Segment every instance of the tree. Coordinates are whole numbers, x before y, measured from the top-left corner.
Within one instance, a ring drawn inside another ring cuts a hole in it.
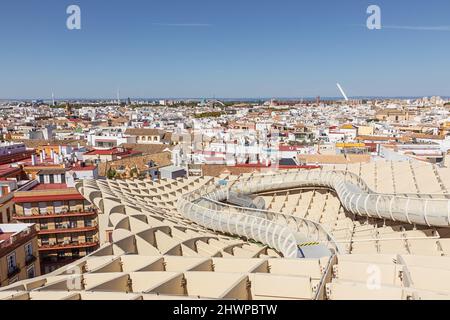
[[[135,167],[131,169],[130,172],[130,177],[135,178],[133,177],[138,177],[139,173],[138,169]]]
[[[117,174],[116,170],[115,170],[111,168],[109,168],[107,172],[107,178],[109,179],[113,179],[115,178]]]
[[[214,118],[219,117],[225,113],[221,112],[205,112],[203,113],[194,115],[194,118],[200,119],[201,118]]]

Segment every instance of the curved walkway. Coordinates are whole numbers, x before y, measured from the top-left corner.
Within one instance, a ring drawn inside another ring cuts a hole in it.
[[[339,252],[339,248],[327,231],[318,223],[297,217],[263,210],[231,206],[220,202],[226,200],[230,191],[245,195],[262,192],[302,187],[326,187],[335,190],[343,206],[350,212],[357,215],[404,222],[406,223],[439,227],[448,227],[450,223],[450,200],[446,195],[432,194],[385,194],[373,192],[360,177],[352,173],[341,171],[329,171],[313,170],[311,171],[289,171],[272,174],[266,174],[254,175],[244,180],[238,180],[231,186],[210,186],[183,196],[178,202],[178,208],[185,217],[207,228],[226,233],[238,235],[261,242],[278,250],[286,257],[305,257],[311,254],[305,254],[302,245],[313,242],[313,249],[312,255],[321,254],[315,251],[323,251],[323,245],[332,252]]]

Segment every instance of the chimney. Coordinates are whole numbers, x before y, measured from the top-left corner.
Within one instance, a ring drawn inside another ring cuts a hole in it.
[[[34,153],[31,158],[32,162],[32,166],[35,166],[36,164],[36,156]]]

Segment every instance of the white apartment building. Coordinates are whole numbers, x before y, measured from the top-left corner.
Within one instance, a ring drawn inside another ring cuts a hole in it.
[[[99,129],[95,129],[90,131],[87,136],[88,145],[96,148],[97,149],[109,149],[120,146],[121,144],[130,143],[136,143],[136,137],[131,136],[124,133],[126,129],[121,127],[116,128],[110,127],[112,128]]]

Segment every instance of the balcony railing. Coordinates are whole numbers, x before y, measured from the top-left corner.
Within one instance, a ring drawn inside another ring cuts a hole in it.
[[[92,225],[94,226],[86,227],[75,228],[65,227],[53,229],[40,230],[39,233],[40,235],[45,234],[53,234],[70,233],[87,232],[96,231],[98,230],[98,226],[96,225]]]
[[[15,265],[17,266],[9,267],[8,268],[8,278],[12,277],[20,273],[20,269],[19,266]]]
[[[41,262],[44,265],[64,265],[69,264],[81,258],[81,256],[79,255],[73,255],[70,257],[47,257],[42,259]]]
[[[47,251],[58,250],[71,249],[84,248],[88,248],[95,247],[99,245],[98,239],[94,239],[94,242],[86,242],[82,243],[74,242],[54,243],[50,243],[46,245],[44,244],[43,244],[39,247],[39,251]]]
[[[28,265],[34,262],[34,260],[35,262],[37,258],[33,255],[27,255],[25,259],[26,265]]]
[[[57,213],[53,212],[41,213],[36,213],[29,215],[15,215],[13,219],[20,220],[43,219],[57,218],[66,217],[72,217],[91,216],[97,214],[97,210],[81,210],[79,211],[66,211]]]

